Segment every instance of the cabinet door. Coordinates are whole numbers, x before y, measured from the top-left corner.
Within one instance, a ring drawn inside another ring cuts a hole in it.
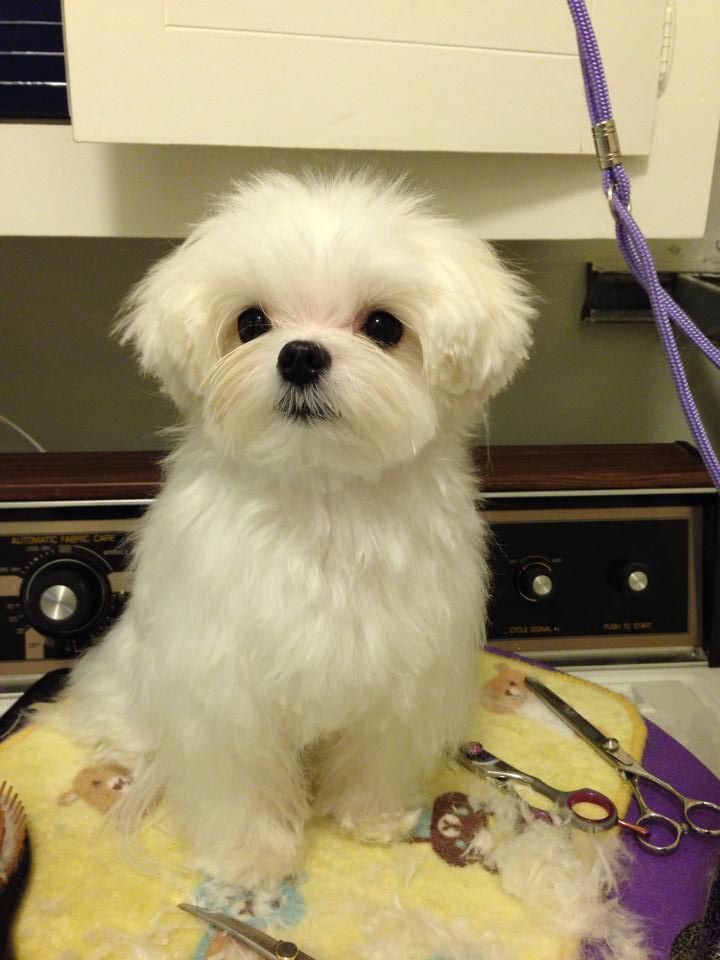
[[[574,154],[593,152],[585,111],[574,33],[566,0],[311,0],[65,0],[64,12],[74,138],[84,141],[452,152]],[[593,0],[591,12],[601,41],[626,154],[648,155],[654,122],[666,0]]]

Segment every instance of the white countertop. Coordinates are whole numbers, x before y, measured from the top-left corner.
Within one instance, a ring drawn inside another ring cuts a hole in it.
[[[568,672],[606,687],[623,695],[637,706],[642,715],[663,729],[686,747],[720,778],[720,668],[712,668],[700,663],[689,665],[664,664],[650,665],[634,665],[563,668]]]

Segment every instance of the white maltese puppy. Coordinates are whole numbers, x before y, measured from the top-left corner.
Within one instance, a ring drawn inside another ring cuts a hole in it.
[[[251,887],[277,881],[298,868],[305,822],[313,809],[367,840],[386,842],[412,830],[424,780],[443,752],[462,739],[474,691],[476,654],[482,643],[487,584],[482,518],[476,509],[476,484],[467,450],[488,398],[504,386],[527,354],[531,310],[524,284],[503,267],[488,246],[396,184],[360,175],[297,178],[277,172],[240,185],[186,241],[152,269],[132,296],[120,330],[137,351],[142,367],[157,377],[184,417],[181,439],[168,461],[165,485],[147,513],[135,547],[133,595],[121,620],[76,666],[62,709],[77,738],[96,746],[105,759],[131,766],[136,779],[118,807],[132,821],[161,794],[192,847],[195,865],[229,882]]]

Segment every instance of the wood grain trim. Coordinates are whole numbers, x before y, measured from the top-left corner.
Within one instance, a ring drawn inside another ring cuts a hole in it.
[[[120,452],[23,454],[0,454],[0,502],[22,502],[64,500],[78,500],[145,499],[154,497],[160,488],[162,477],[161,459],[165,455],[157,452]]]
[[[474,463],[483,491],[489,494],[493,492],[532,491],[650,489],[712,487],[712,482],[696,452],[682,443],[663,444],[615,445],[509,446],[479,448],[474,451]]]
[[[541,493],[547,491],[702,488],[712,487],[712,483],[697,454],[687,445],[680,443],[618,445],[500,446],[475,449],[473,459],[479,485],[485,493],[516,492]],[[162,460],[165,454],[157,451],[115,451],[111,452],[0,454],[0,502],[107,499],[146,499],[156,496],[162,481]]]

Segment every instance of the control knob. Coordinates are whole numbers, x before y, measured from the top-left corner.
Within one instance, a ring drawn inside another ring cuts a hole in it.
[[[523,598],[532,602],[537,602],[545,600],[551,597],[555,591],[556,583],[553,569],[547,561],[531,559],[522,563],[517,576],[517,585],[518,591]]]
[[[43,634],[49,636],[67,636],[87,629],[103,615],[109,602],[110,590],[106,576],[89,563],[71,558],[52,559],[34,571],[24,584],[21,596],[26,615],[31,625]]]
[[[649,568],[644,564],[636,562],[631,562],[623,565],[618,569],[616,578],[621,590],[629,596],[639,596],[647,592],[651,584]]]

